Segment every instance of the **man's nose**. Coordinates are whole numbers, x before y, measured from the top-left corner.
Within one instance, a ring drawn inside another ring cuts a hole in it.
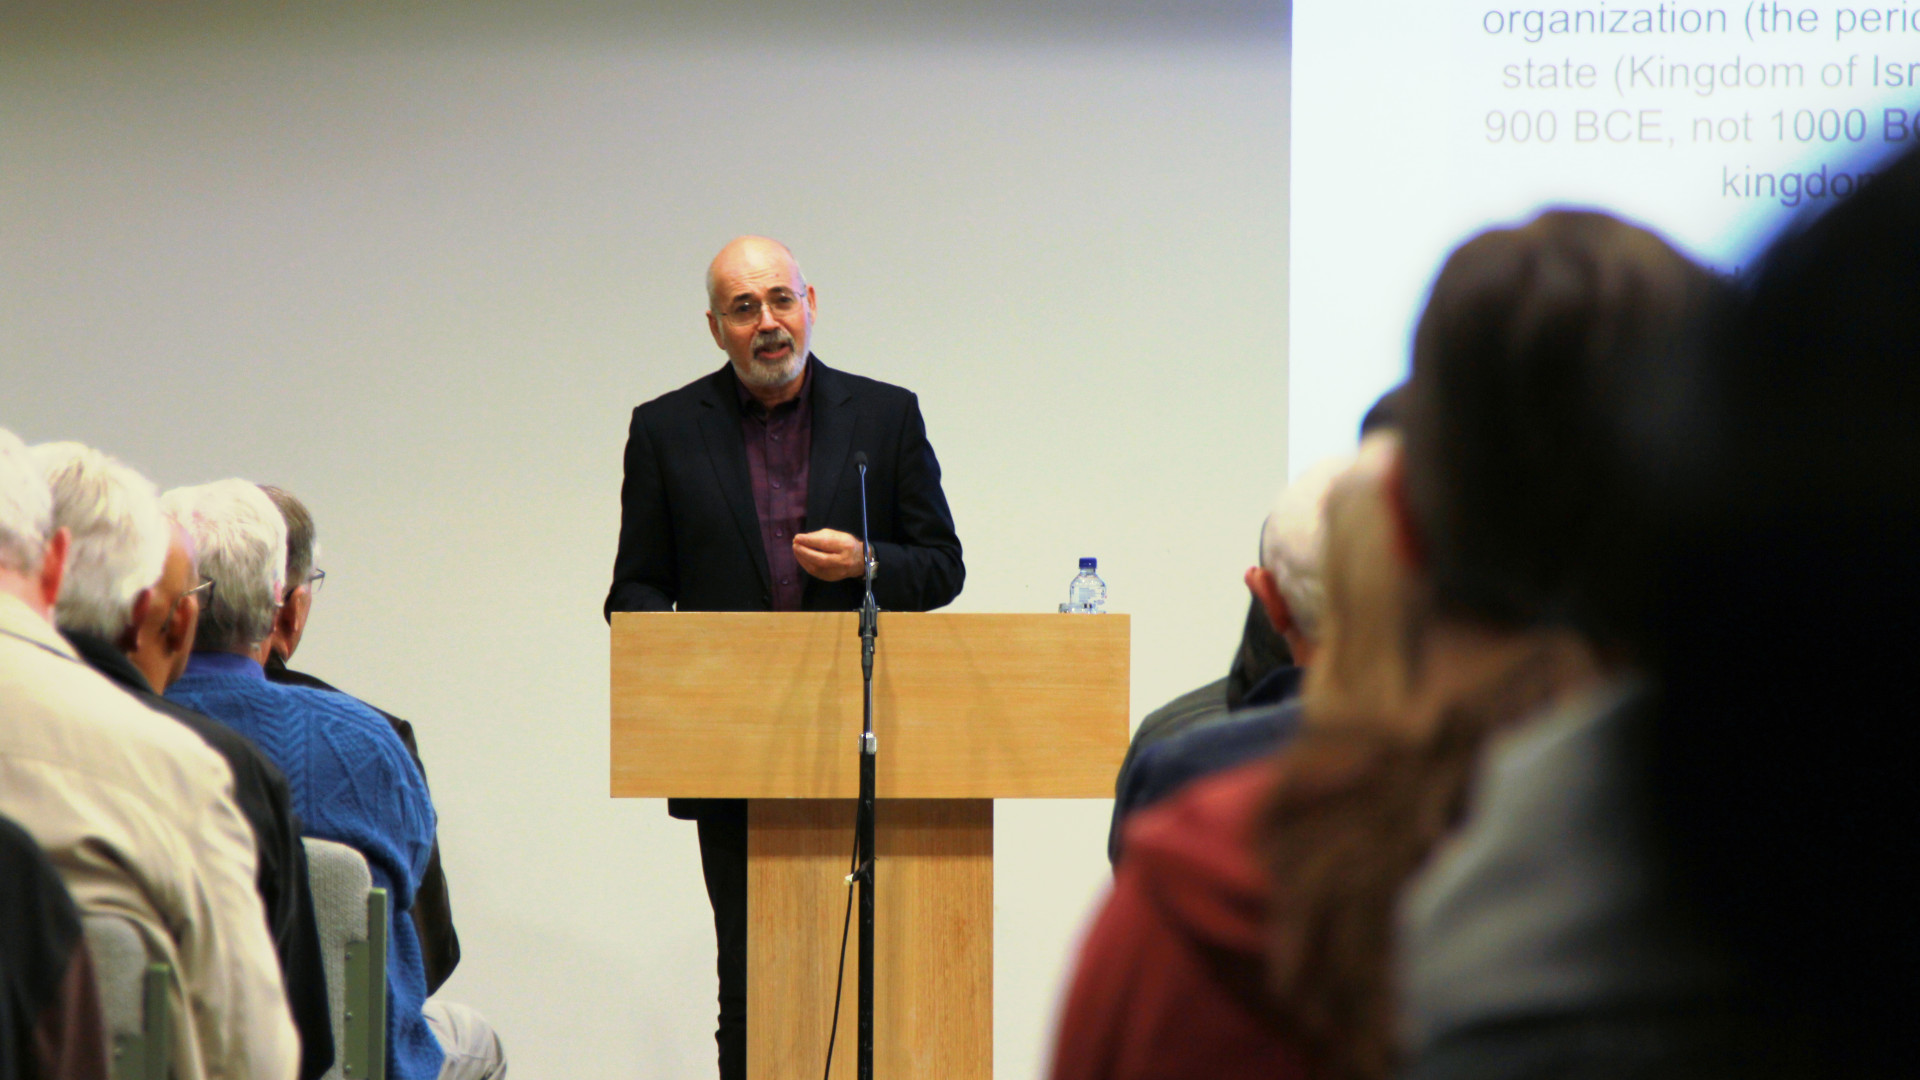
[[[759,320],[756,325],[756,332],[779,329],[781,324],[775,319],[771,304],[763,303],[759,309]]]

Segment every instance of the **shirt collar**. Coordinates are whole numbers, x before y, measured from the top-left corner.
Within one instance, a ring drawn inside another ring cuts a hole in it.
[[[153,687],[146,676],[127,655],[106,638],[80,631],[69,631],[64,634],[75,650],[94,670],[127,689],[142,692],[153,692]]]
[[[37,613],[21,599],[9,593],[0,592],[0,633],[34,645],[76,662],[80,659],[71,646],[45,618]]]
[[[197,651],[191,654],[184,677],[204,675],[248,678],[265,681],[265,673],[262,667],[250,657],[238,653]]]

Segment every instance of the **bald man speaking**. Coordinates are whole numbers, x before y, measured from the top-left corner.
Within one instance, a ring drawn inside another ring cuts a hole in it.
[[[727,244],[708,266],[706,320],[714,341],[729,357],[725,367],[634,409],[625,456],[621,533],[605,612],[626,611],[855,611],[863,598],[860,490],[854,455],[867,455],[870,535],[878,565],[873,591],[882,609],[928,611],[953,601],[964,581],[962,553],[915,395],[903,388],[829,368],[810,352],[817,298],[790,250],[775,240],[745,235]],[[669,801],[671,815],[697,821],[704,876],[714,913],[719,955],[719,1061],[722,1080],[744,1080],[746,1035],[746,802],[682,799]],[[714,733],[724,738],[728,717],[714,716]]]

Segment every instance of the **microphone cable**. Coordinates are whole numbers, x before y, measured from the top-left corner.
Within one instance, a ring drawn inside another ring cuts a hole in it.
[[[830,1080],[831,1067],[843,994],[846,953],[850,930],[854,891],[859,875],[860,859],[859,838],[856,830],[855,841],[847,883],[848,888],[846,912],[843,922],[843,935],[839,953],[839,964],[825,1068],[823,1072],[823,1080]]]

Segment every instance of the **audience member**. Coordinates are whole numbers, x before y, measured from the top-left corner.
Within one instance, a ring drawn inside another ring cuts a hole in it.
[[[1109,831],[1108,850],[1110,861],[1117,863],[1121,849],[1122,804],[1133,781],[1135,762],[1143,752],[1163,741],[1174,739],[1191,729],[1207,727],[1224,720],[1235,710],[1277,705],[1298,690],[1298,680],[1282,675],[1267,683],[1268,676],[1295,666],[1294,658],[1257,595],[1249,603],[1241,642],[1228,676],[1187,692],[1149,713],[1136,728],[1118,774],[1115,787],[1116,804]],[[1397,386],[1375,401],[1363,418],[1358,431],[1362,439],[1373,433],[1398,429],[1399,403],[1405,388]]]
[[[146,708],[88,668],[51,624],[52,612],[67,567],[70,534],[54,527],[52,498],[40,469],[15,435],[0,430],[0,716],[0,811],[22,826],[47,853],[82,912],[112,912],[138,925],[153,956],[170,964],[171,1070],[176,1080],[211,1078],[292,1078],[298,1073],[299,1049],[255,880],[254,836],[233,800],[233,776],[224,761],[192,732]]]
[[[1200,782],[1131,825],[1113,899],[1090,935],[1064,1023],[1056,1076],[1391,1075],[1399,1060],[1395,1011],[1404,1003],[1421,1075],[1496,1075],[1514,1066],[1475,1040],[1490,1031],[1503,1046],[1509,1021],[1599,999],[1580,964],[1598,959],[1628,970],[1652,956],[1658,928],[1626,919],[1621,937],[1564,935],[1562,903],[1590,898],[1605,909],[1635,887],[1607,880],[1607,817],[1590,815],[1580,773],[1537,768],[1574,734],[1614,723],[1634,702],[1631,632],[1650,590],[1625,572],[1637,557],[1619,417],[1645,366],[1676,350],[1715,290],[1711,279],[1650,234],[1601,215],[1559,212],[1466,243],[1444,266],[1416,335],[1413,378],[1399,403],[1407,444],[1367,453],[1351,481],[1375,477],[1384,513],[1373,540],[1331,505],[1329,552],[1399,567],[1381,578],[1390,587],[1343,590],[1341,596],[1380,596],[1392,618],[1355,618],[1320,644],[1327,654],[1309,667],[1303,731],[1274,758]],[[1664,954],[1675,980],[1617,999],[1628,1006],[1694,1005],[1720,974],[1682,947]],[[1409,878],[1417,883],[1404,908],[1404,984],[1390,976],[1397,909]],[[1474,781],[1481,743],[1508,728],[1485,779]],[[1450,835],[1472,789],[1479,806],[1461,836]],[[1552,889],[1578,880],[1586,893]]]
[[[1261,686],[1275,703],[1243,711],[1216,722],[1203,724],[1143,748],[1121,775],[1110,835],[1110,855],[1118,855],[1120,833],[1128,816],[1160,800],[1194,779],[1252,760],[1270,752],[1299,725],[1298,692],[1302,673],[1314,660],[1323,595],[1322,573],[1324,500],[1333,480],[1353,462],[1349,456],[1316,463],[1284,491],[1262,525],[1258,564],[1246,572],[1245,581],[1269,623],[1283,639],[1296,663],[1273,673]]]
[[[1920,817],[1911,661],[1920,633],[1920,388],[1920,153],[1907,152],[1822,216],[1787,229],[1760,261],[1716,346],[1661,399],[1682,403],[1649,427],[1667,437],[1657,458],[1687,465],[1666,470],[1678,516],[1652,651],[1664,698],[1652,726],[1649,784],[1664,866],[1690,902],[1684,909],[1738,964],[1745,1020],[1769,1036],[1768,1050],[1800,1076],[1879,1078],[1913,1074],[1911,1024],[1920,1000],[1914,824]]]
[[[1198,782],[1168,802],[1139,814],[1127,828],[1127,854],[1118,867],[1114,889],[1084,944],[1061,1024],[1053,1071],[1055,1078],[1306,1076],[1309,1066],[1263,977],[1270,933],[1265,916],[1272,890],[1258,851],[1260,805],[1295,753],[1291,742],[1277,760],[1256,762]],[[1386,643],[1397,651],[1402,642],[1391,634],[1341,631],[1342,624],[1357,620],[1398,622],[1398,612],[1349,605],[1378,591],[1346,586],[1349,574],[1373,581],[1382,575],[1358,567],[1359,557],[1387,563],[1384,546],[1356,547],[1362,525],[1385,519],[1376,467],[1365,484],[1339,480],[1326,499],[1325,605],[1316,606],[1314,666],[1335,661],[1332,650],[1338,642]],[[1344,512],[1346,504],[1366,501],[1370,483],[1372,514]],[[1345,669],[1365,667],[1366,657],[1342,658]]]
[[[1294,666],[1284,640],[1278,635],[1257,597],[1250,600],[1240,642],[1227,675],[1178,696],[1147,714],[1136,728],[1115,781],[1116,807],[1140,752],[1191,729],[1225,719],[1234,709],[1274,704],[1274,701],[1248,700],[1250,693],[1259,698],[1292,685],[1285,677],[1269,682],[1270,676]],[[1117,811],[1111,820],[1108,847],[1110,861],[1117,862],[1120,854],[1120,817]]]
[[[236,800],[252,831],[258,865],[256,884],[265,907],[302,1050],[300,1077],[315,1080],[331,1067],[334,1050],[327,988],[300,830],[284,776],[247,738],[226,726],[160,695],[183,670],[192,648],[199,611],[192,557],[183,530],[163,517],[154,485],[125,465],[78,443],[53,443],[33,448],[52,491],[55,526],[71,535],[68,567],[55,608],[55,623],[75,650],[92,668],[150,708],[185,725],[224,758],[233,774]]]
[[[337,692],[337,688],[311,675],[286,667],[301,642],[314,598],[326,575],[316,567],[317,537],[314,522],[306,506],[291,493],[272,485],[261,485],[285,518],[288,529],[287,567],[282,605],[276,611],[266,667],[268,681]],[[436,828],[426,870],[410,912],[420,940],[426,974],[427,994],[434,995],[452,974],[460,959],[460,945],[451,914],[449,894],[440,856]],[[412,724],[369,704],[396,731],[425,784],[425,773]]]
[[[33,838],[8,819],[0,818],[0,1080],[108,1080],[105,1034],[90,954],[85,945],[79,913],[58,875]]]
[[[186,526],[197,553],[201,573],[214,584],[187,669],[167,696],[229,725],[254,741],[289,779],[296,808],[307,834],[349,845],[366,857],[375,883],[388,890],[393,900],[388,961],[388,1075],[398,1080],[504,1075],[506,1064],[497,1039],[483,1021],[462,1006],[426,999],[424,971],[417,935],[408,914],[428,858],[436,818],[423,781],[391,728],[373,711],[343,694],[267,682],[264,671],[276,611],[285,592],[286,522],[259,487],[238,479],[167,492],[162,506]]]
[[[1499,1080],[1511,1077],[1736,1075],[1750,1065],[1725,1013],[1731,974],[1718,957],[1668,917],[1672,906],[1641,858],[1647,827],[1627,772],[1628,751],[1645,716],[1643,628],[1655,593],[1648,548],[1650,474],[1640,466],[1637,412],[1653,394],[1659,372],[1684,366],[1719,290],[1715,281],[1651,233],[1596,213],[1550,212],[1521,227],[1485,232],[1446,261],[1418,327],[1404,413],[1405,463],[1394,491],[1402,547],[1420,576],[1428,620],[1481,635],[1532,627],[1558,629],[1591,658],[1547,683],[1536,707],[1479,765],[1471,813],[1459,832],[1412,884],[1400,908],[1400,1009],[1413,1078]],[[1426,648],[1423,668],[1449,662]]]

